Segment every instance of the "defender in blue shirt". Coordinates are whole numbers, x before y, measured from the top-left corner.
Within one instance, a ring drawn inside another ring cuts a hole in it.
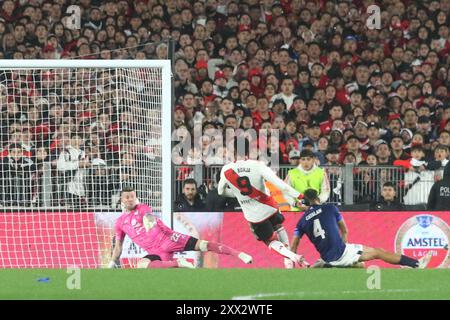
[[[293,252],[297,252],[300,239],[305,233],[320,254],[322,260],[315,264],[316,267],[330,266],[335,267],[352,267],[357,265],[362,262],[376,259],[380,259],[391,264],[397,264],[414,268],[425,268],[431,259],[432,255],[431,251],[419,260],[402,255],[384,251],[383,249],[366,247],[360,244],[351,244],[347,243],[347,238],[348,232],[343,218],[337,207],[331,204],[320,204],[317,191],[312,189],[307,189],[304,194],[305,201],[309,203],[310,207],[303,215],[300,219],[295,229],[291,247]]]

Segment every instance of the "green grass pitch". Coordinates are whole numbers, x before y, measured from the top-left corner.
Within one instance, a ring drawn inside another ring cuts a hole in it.
[[[94,269],[80,271],[80,289],[68,290],[67,284],[70,274],[64,269],[0,269],[0,299],[152,299],[164,300],[255,299],[269,300],[276,299],[416,299],[450,299],[450,269],[421,270],[405,269],[380,269],[380,289],[368,289],[367,282],[371,275],[364,269],[295,269],[291,270],[277,269],[167,269],[163,270],[139,269]],[[39,282],[38,278],[49,278],[49,282]]]

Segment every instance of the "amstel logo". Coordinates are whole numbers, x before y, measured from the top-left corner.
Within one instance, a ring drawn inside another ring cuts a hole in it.
[[[397,253],[401,253],[416,259],[419,259],[425,255],[428,251],[433,251],[433,256],[427,268],[445,268],[449,267],[448,247],[450,235],[450,229],[446,222],[435,216],[427,214],[423,214],[412,217],[403,223],[397,232],[395,243],[395,249]]]

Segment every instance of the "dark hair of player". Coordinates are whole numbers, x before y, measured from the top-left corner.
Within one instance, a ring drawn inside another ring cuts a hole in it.
[[[132,192],[136,190],[131,186],[124,186],[121,191],[121,193],[128,192]]]
[[[310,204],[314,203],[315,201],[319,199],[318,196],[318,192],[316,190],[312,189],[307,189],[304,193],[304,199]]]

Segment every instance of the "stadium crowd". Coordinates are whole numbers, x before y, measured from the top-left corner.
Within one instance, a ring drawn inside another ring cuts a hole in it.
[[[292,164],[304,148],[312,148],[320,165],[398,165],[410,175],[411,185],[424,176],[442,169],[449,160],[450,134],[450,0],[415,1],[363,0],[347,1],[277,0],[166,0],[106,0],[52,0],[4,0],[0,9],[0,59],[166,59],[169,54],[168,39],[176,42],[173,55],[175,87],[174,127],[193,131],[194,126],[219,130],[280,129],[279,148],[270,151],[278,156],[280,164]],[[108,199],[121,180],[133,174],[110,173],[105,165],[122,165],[132,171],[138,153],[122,146],[117,134],[127,117],[111,113],[111,98],[105,96],[103,91],[113,87],[107,82],[92,96],[92,86],[83,85],[83,69],[63,80],[64,75],[42,72],[36,75],[42,88],[29,87],[23,74],[2,75],[0,79],[2,184],[4,197],[0,202],[39,201],[40,183],[17,183],[39,178],[43,162],[51,162],[55,178],[68,184],[78,172],[61,155],[77,162],[76,168],[89,168],[91,181],[72,186],[70,199]],[[209,138],[203,136],[198,149],[193,149],[183,164],[196,164],[198,154],[206,155],[214,149]],[[380,28],[367,28],[367,9],[372,3],[380,6]],[[81,29],[74,29],[66,8],[74,3],[81,8]],[[381,184],[378,176],[366,171],[358,171],[362,181]],[[204,166],[224,164],[222,157],[209,157]],[[13,199],[17,194],[30,194],[29,198]],[[63,92],[70,92],[71,100],[64,100]],[[111,175],[113,184],[102,187]],[[20,186],[21,192],[11,192]]]
[[[222,7],[215,0],[204,3],[194,2],[192,16],[186,17],[188,9],[181,12],[181,17],[194,22],[192,37],[181,33],[175,58],[177,106],[175,110],[175,127],[191,129],[201,122],[205,133],[207,129],[226,130],[277,129],[281,131],[278,149],[270,150],[278,157],[280,164],[294,165],[301,150],[308,148],[314,150],[319,165],[340,166],[347,164],[371,166],[392,165],[400,167],[398,171],[354,168],[354,202],[372,202],[375,195],[380,198],[384,183],[394,180],[394,190],[405,204],[424,204],[435,180],[442,177],[442,170],[448,162],[450,142],[450,115],[449,96],[450,82],[449,57],[450,47],[449,22],[450,1],[385,1],[377,2],[381,9],[381,28],[368,28],[366,9],[375,1],[248,1],[226,1]],[[333,202],[341,202],[344,186],[339,178],[343,171],[330,173]],[[207,155],[214,148],[207,137],[202,137],[199,150],[193,149],[192,155],[200,154]],[[205,157],[204,165],[223,164],[222,158]],[[197,165],[197,158],[191,155],[185,163]]]

